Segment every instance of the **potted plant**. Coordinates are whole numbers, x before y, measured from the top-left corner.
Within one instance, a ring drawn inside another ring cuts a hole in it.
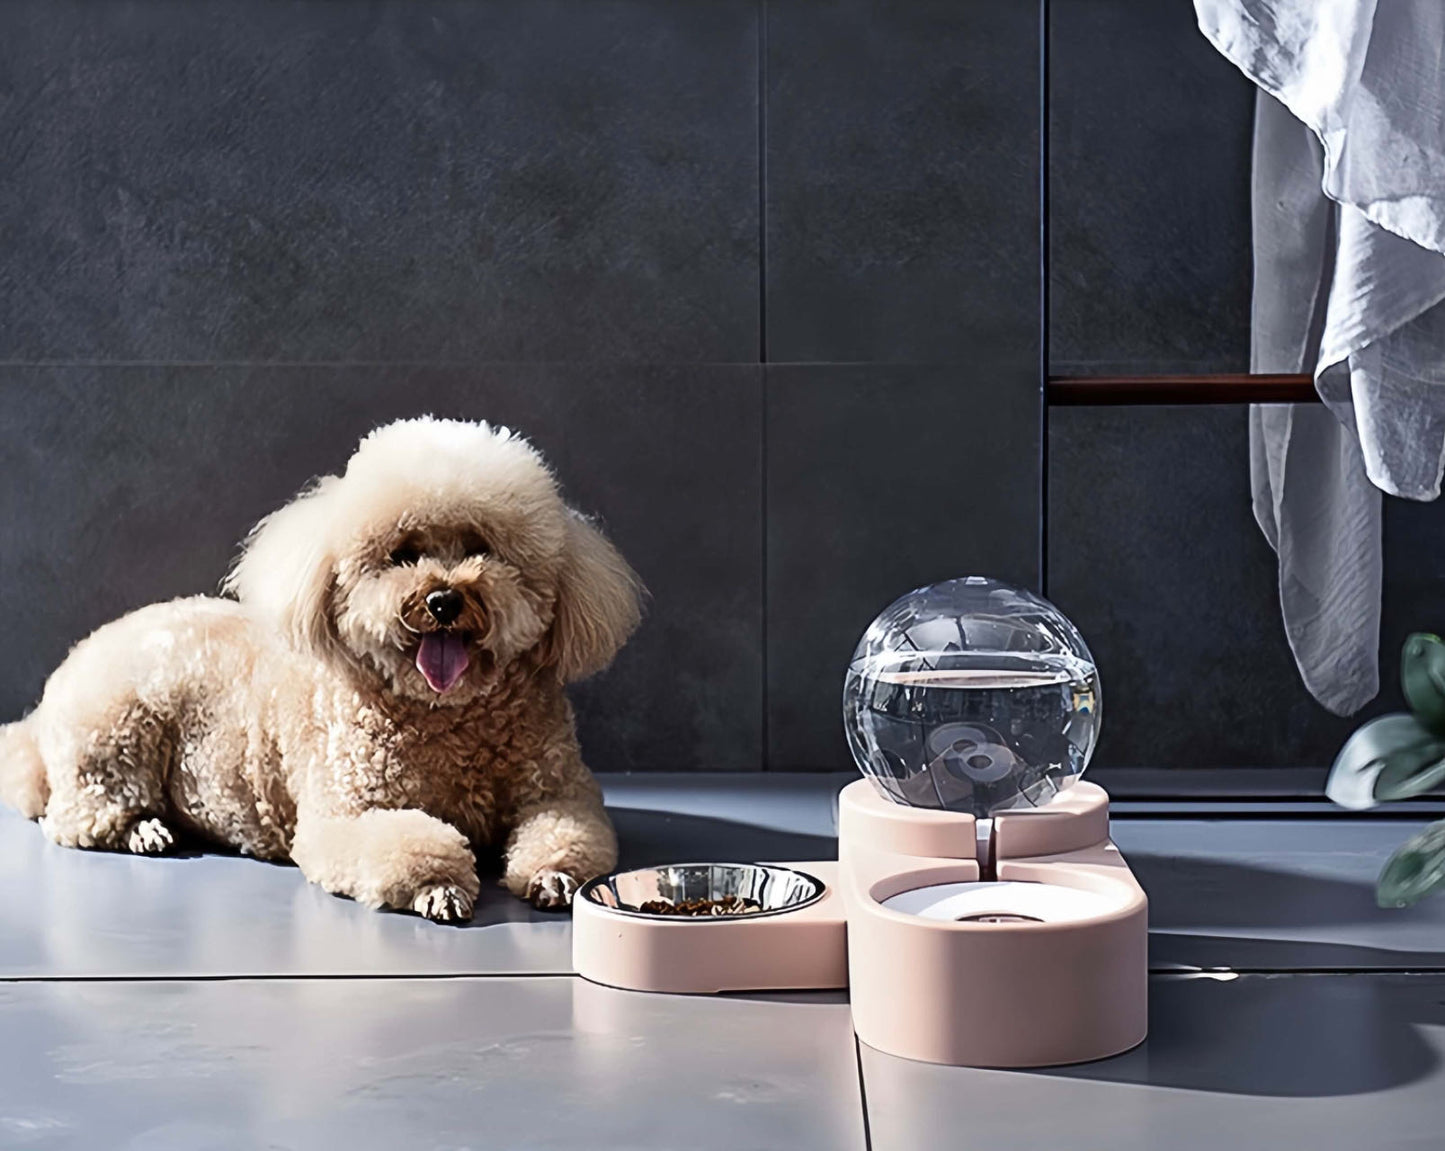
[[[1327,797],[1344,808],[1364,810],[1383,802],[1421,795],[1445,783],[1445,641],[1433,634],[1417,633],[1408,636],[1402,651],[1401,687],[1410,710],[1371,719],[1350,736],[1335,759],[1326,788]],[[1401,846],[1384,866],[1377,882],[1377,902],[1383,907],[1410,906],[1445,883],[1445,819],[1432,824]]]

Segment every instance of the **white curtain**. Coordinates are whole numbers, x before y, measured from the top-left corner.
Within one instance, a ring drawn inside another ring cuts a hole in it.
[[[1445,452],[1445,306],[1445,202],[1445,4],[1438,0],[1194,0],[1200,28],[1215,46],[1259,86],[1254,159],[1254,297],[1252,370],[1267,372],[1312,371],[1325,407],[1262,405],[1251,410],[1251,464],[1256,518],[1279,557],[1281,605],[1287,634],[1306,686],[1322,704],[1341,715],[1355,711],[1377,693],[1381,565],[1381,492],[1413,499],[1437,498]]]

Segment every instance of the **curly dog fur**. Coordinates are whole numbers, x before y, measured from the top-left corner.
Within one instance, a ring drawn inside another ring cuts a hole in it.
[[[638,623],[641,588],[633,571],[596,528],[563,504],[553,477],[533,447],[504,427],[423,418],[390,424],[365,437],[341,476],[326,476],[255,527],[224,586],[236,599],[197,597],[146,607],[105,626],[78,644],[50,678],[35,712],[0,731],[0,795],[62,845],[153,853],[167,850],[178,832],[200,835],[264,859],[293,859],[310,881],[369,905],[409,909],[436,920],[469,919],[479,887],[473,848],[500,848],[506,888],[542,907],[566,907],[577,885],[615,865],[616,841],[596,784],[582,761],[564,684],[604,668]]]

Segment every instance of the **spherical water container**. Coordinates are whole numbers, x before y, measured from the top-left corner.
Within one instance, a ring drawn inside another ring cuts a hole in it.
[[[1077,629],[1053,604],[1027,591],[982,577],[965,577],[918,589],[896,600],[872,622],[857,646],[844,683],[844,721],[848,742],[857,765],[884,795],[902,804],[967,812],[981,818],[1005,809],[1041,805],[1075,782],[1086,767],[1097,739],[1101,715],[1099,678],[1092,656]]]

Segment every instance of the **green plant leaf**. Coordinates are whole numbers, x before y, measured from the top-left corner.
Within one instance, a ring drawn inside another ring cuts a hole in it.
[[[1413,797],[1428,792],[1445,780],[1445,743],[1433,740],[1428,743],[1398,750],[1385,756],[1384,767],[1376,778],[1373,790],[1375,799],[1382,802]]]
[[[1408,713],[1399,712],[1376,718],[1364,724],[1349,737],[1335,759],[1326,788],[1328,798],[1343,807],[1360,811],[1375,806],[1381,799],[1376,792],[1376,783],[1389,764],[1389,757],[1399,755],[1392,779],[1410,776],[1445,756],[1445,745]]]
[[[1438,735],[1445,736],[1445,644],[1438,636],[1427,633],[1414,633],[1407,638],[1402,649],[1401,666],[1401,685],[1406,700],[1417,719],[1427,728]]]
[[[1445,820],[1429,826],[1398,849],[1384,866],[1377,882],[1377,903],[1383,908],[1398,908],[1413,905],[1445,882]]]

